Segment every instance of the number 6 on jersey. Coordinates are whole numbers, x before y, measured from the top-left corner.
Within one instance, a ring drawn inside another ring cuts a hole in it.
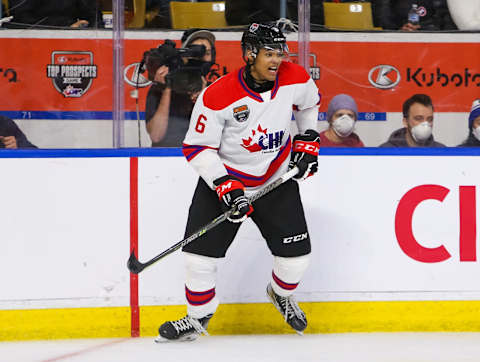
[[[207,119],[205,115],[201,114],[200,114],[197,120],[197,122],[195,126],[195,130],[199,133],[203,133],[205,129],[206,124],[204,123]]]

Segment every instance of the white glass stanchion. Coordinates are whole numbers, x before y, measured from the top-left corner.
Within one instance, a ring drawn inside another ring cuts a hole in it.
[[[124,59],[124,0],[112,0],[113,28],[113,61],[112,68],[113,74],[113,82],[112,86],[113,92],[113,108],[112,112],[113,118],[113,148],[119,148],[124,147],[125,142],[125,138],[124,134],[125,126],[124,97],[123,67]]]
[[[310,68],[309,52],[310,38],[310,0],[298,0],[298,48],[299,64],[303,66],[308,72]]]

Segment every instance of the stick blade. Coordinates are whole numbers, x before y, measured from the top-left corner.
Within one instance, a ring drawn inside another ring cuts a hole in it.
[[[139,262],[136,256],[135,255],[135,250],[132,250],[132,252],[127,262],[127,266],[131,273],[136,274],[140,273],[144,268],[143,264]]]

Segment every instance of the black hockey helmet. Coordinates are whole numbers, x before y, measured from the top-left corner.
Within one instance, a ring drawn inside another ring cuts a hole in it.
[[[270,50],[280,50],[283,52],[288,53],[288,47],[286,43],[286,38],[282,32],[276,26],[267,24],[252,23],[249,27],[243,34],[241,42],[242,51],[245,59],[247,50],[251,50],[255,57],[261,48],[264,48]]]

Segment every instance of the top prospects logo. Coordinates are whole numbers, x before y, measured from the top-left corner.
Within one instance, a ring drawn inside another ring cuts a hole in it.
[[[91,85],[93,79],[97,77],[97,66],[93,64],[93,53],[88,51],[54,51],[51,56],[52,61],[47,66],[47,77],[52,79],[55,89],[65,97],[80,97],[87,92]]]
[[[273,152],[281,147],[283,138],[285,133],[284,131],[277,131],[269,134],[267,128],[262,128],[260,123],[257,128],[251,130],[251,136],[245,139],[242,139],[242,146],[250,152],[256,152],[263,151],[264,153]]]

